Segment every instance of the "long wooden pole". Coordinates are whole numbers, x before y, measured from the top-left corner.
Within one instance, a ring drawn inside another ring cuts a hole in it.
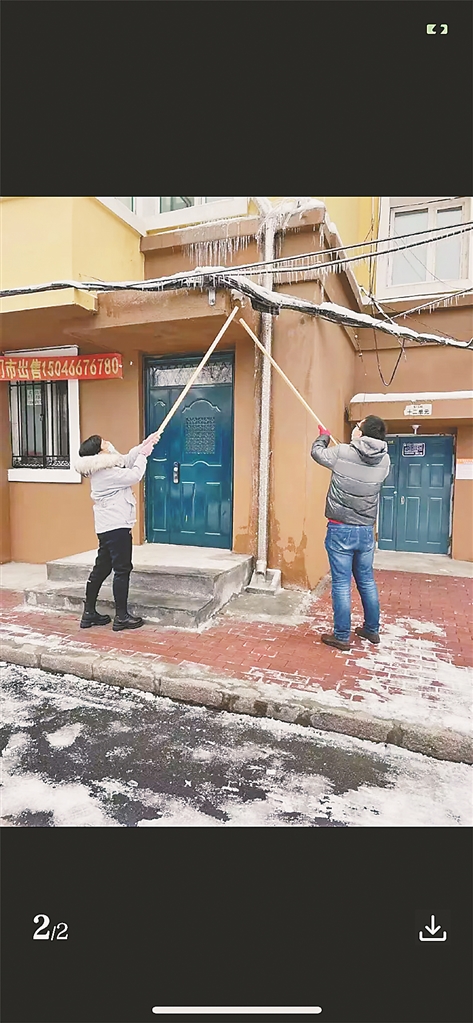
[[[197,378],[202,369],[209,359],[240,307],[236,305],[227,319],[221,329],[204,356],[181,393],[154,435],[157,443],[169,422],[179,407]]]
[[[270,362],[274,368],[286,383],[294,394],[299,400],[310,415],[315,419],[317,423],[325,429],[324,425],[285,374],[269,353],[266,350],[257,337],[242,317],[240,317],[239,321],[261,351]],[[336,444],[340,443],[330,434],[331,440]]]

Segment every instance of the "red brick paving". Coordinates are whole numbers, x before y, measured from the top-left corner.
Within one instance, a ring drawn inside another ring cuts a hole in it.
[[[330,588],[313,602],[306,614],[309,620],[296,625],[284,625],[239,619],[221,613],[210,627],[199,633],[148,625],[132,633],[115,634],[110,627],[80,631],[77,616],[67,613],[52,613],[21,607],[22,595],[15,591],[0,590],[0,638],[10,636],[9,627],[20,627],[48,637],[54,636],[106,652],[121,650],[128,654],[155,654],[169,663],[189,662],[215,669],[228,676],[244,679],[255,678],[298,689],[334,689],[353,700],[362,699],[356,691],[363,691],[373,675],[373,647],[354,636],[350,653],[339,652],[320,643],[319,634],[332,628]],[[458,667],[473,667],[473,579],[461,577],[430,576],[382,570],[375,573],[380,595],[383,622],[394,624],[401,618],[404,628],[408,619],[431,623],[445,632],[440,636],[435,629],[420,635],[412,627],[407,638],[419,640],[414,652],[406,651],[400,674],[417,674],[429,641],[435,643],[436,656]],[[352,628],[362,623],[361,608],[358,595],[354,589]],[[384,679],[387,693],[403,692],[387,672]],[[430,688],[425,695],[435,700],[440,681],[418,682]],[[360,674],[367,677],[360,683]],[[366,671],[361,665],[366,660]]]

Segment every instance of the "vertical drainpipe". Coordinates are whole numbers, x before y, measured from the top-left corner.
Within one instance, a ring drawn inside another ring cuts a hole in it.
[[[268,554],[269,485],[270,437],[271,368],[269,360],[264,358],[262,368],[260,424],[259,474],[258,485],[258,513],[256,575],[263,583],[266,579]],[[268,198],[251,197],[258,207],[260,214],[263,218],[263,260],[267,262],[274,260],[275,223],[272,217],[273,207]],[[272,355],[272,314],[261,313],[261,342],[268,353]],[[265,269],[263,277],[263,286],[272,291],[273,273]]]

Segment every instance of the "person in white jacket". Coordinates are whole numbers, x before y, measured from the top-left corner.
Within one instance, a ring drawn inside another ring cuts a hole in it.
[[[157,440],[156,434],[151,434],[141,445],[133,447],[125,456],[117,452],[111,443],[96,435],[91,436],[81,444],[75,468],[82,476],[91,478],[91,497],[94,504],[95,529],[99,541],[97,559],[87,582],[84,610],[80,624],[81,628],[110,624],[110,615],[101,615],[96,610],[96,603],[101,585],[114,569],[113,592],[115,606],[114,631],[138,628],[144,624],[143,619],[128,612],[128,597],[130,576],[132,569],[132,527],[136,520],[136,502],[131,487],[141,480],[145,472],[147,459]]]

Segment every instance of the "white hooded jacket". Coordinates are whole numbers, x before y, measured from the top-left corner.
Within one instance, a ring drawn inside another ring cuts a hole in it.
[[[142,479],[146,469],[147,457],[139,452],[141,447],[135,446],[125,456],[115,451],[111,453],[101,452],[92,456],[79,457],[75,463],[75,468],[82,476],[91,478],[91,498],[94,503],[95,532],[98,534],[120,528],[132,528],[136,520],[136,502],[131,487]]]

